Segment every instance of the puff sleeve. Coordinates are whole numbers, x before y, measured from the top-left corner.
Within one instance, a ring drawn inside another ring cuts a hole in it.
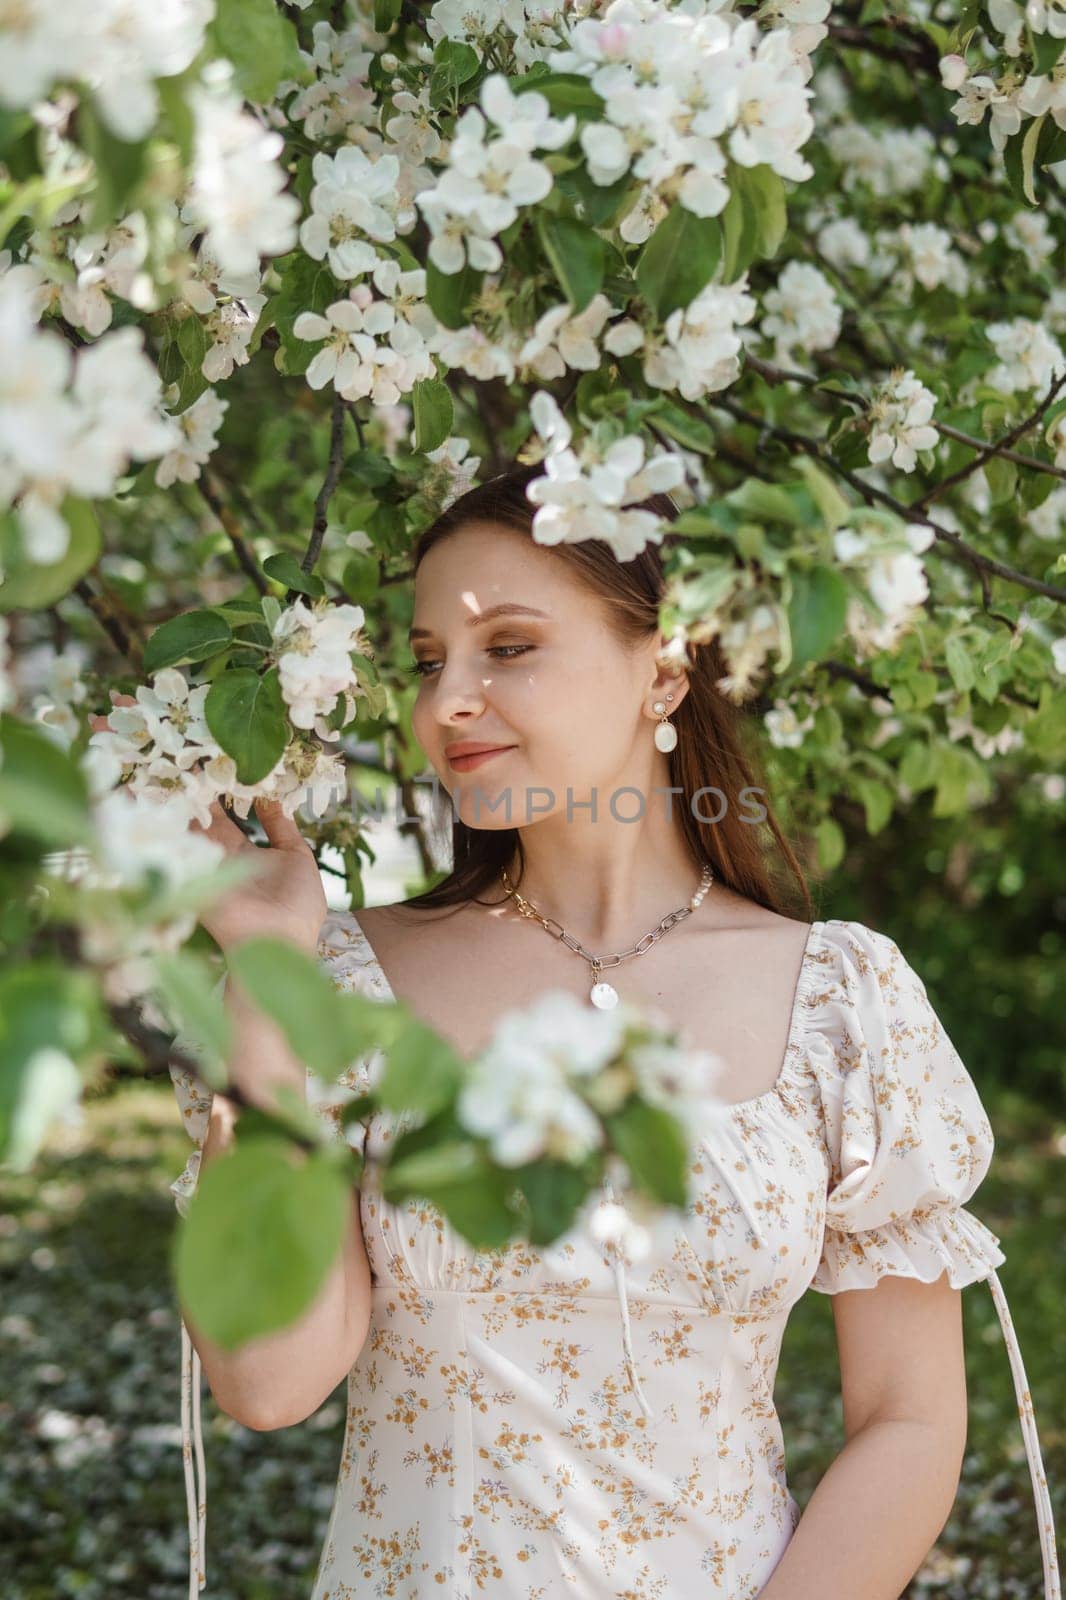
[[[811,1054],[830,1169],[823,1248],[811,1287],[825,1293],[871,1287],[887,1274],[933,1282],[946,1270],[951,1285],[957,1288],[985,1278],[1006,1260],[997,1236],[965,1208],[989,1169],[995,1144],[991,1125],[974,1083],[929,1000],[923,982],[891,938],[856,921],[835,920],[825,925],[836,958],[818,995]]]

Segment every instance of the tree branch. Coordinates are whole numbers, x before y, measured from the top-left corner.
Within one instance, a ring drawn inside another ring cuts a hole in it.
[[[329,454],[326,474],[315,502],[312,530],[306,551],[301,561],[301,568],[306,573],[312,572],[320,555],[328,520],[328,508],[339,479],[343,461],[345,415],[351,405],[335,391],[333,399]]]
[[[820,461],[856,491],[866,503],[880,503],[892,510],[904,521],[917,522],[932,529],[936,538],[951,546],[977,573],[984,572],[1061,602],[1066,602],[1066,590],[1009,567],[977,551],[958,535],[923,513],[920,501],[909,505],[861,479],[835,459],[821,441],[764,419],[718,394],[713,402],[738,420],[760,429],[764,435],[775,437]]]
[[[72,591],[82,600],[120,653],[126,657],[135,668],[140,668],[143,656],[141,642],[126,627],[124,622],[117,613],[109,597],[103,594],[99,595],[92,589],[86,576],[76,582]]]
[[[221,497],[219,482],[205,471],[197,480],[198,490],[229,538],[238,562],[261,596],[268,592],[268,583],[248,545],[233,513]]]

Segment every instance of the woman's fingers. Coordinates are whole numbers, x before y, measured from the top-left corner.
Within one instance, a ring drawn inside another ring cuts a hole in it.
[[[236,822],[226,814],[219,801],[210,802],[211,822],[207,827],[203,827],[195,817],[190,822],[190,828],[202,833],[210,839],[219,844],[231,855],[247,848],[253,848]]]
[[[293,817],[287,815],[280,802],[258,799],[254,802],[256,814],[263,827],[270,845],[279,849],[304,849],[308,847]]]

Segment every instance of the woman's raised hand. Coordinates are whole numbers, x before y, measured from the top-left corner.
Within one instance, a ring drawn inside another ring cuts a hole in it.
[[[255,846],[216,800],[211,805],[212,821],[206,828],[194,821],[191,825],[221,846],[229,857],[254,860],[257,870],[202,909],[199,920],[224,951],[250,937],[280,937],[313,953],[328,909],[319,870],[313,852],[296,824],[278,801],[256,800],[255,811],[269,842],[266,848]],[[94,731],[109,729],[107,716],[90,716]],[[133,696],[113,695],[115,705],[136,704]]]

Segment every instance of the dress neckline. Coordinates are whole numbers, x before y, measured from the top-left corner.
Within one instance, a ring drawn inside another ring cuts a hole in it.
[[[726,1114],[741,1112],[748,1113],[778,1097],[789,1080],[794,1060],[798,1053],[806,1015],[805,1003],[811,978],[814,949],[825,923],[825,919],[815,919],[810,925],[801,958],[800,966],[791,1006],[786,1043],[777,1075],[769,1087],[755,1096],[714,1106],[712,1110],[717,1113]],[[367,959],[387,1003],[398,1003],[394,990],[355,912],[350,910],[342,914],[350,920],[364,948]]]

